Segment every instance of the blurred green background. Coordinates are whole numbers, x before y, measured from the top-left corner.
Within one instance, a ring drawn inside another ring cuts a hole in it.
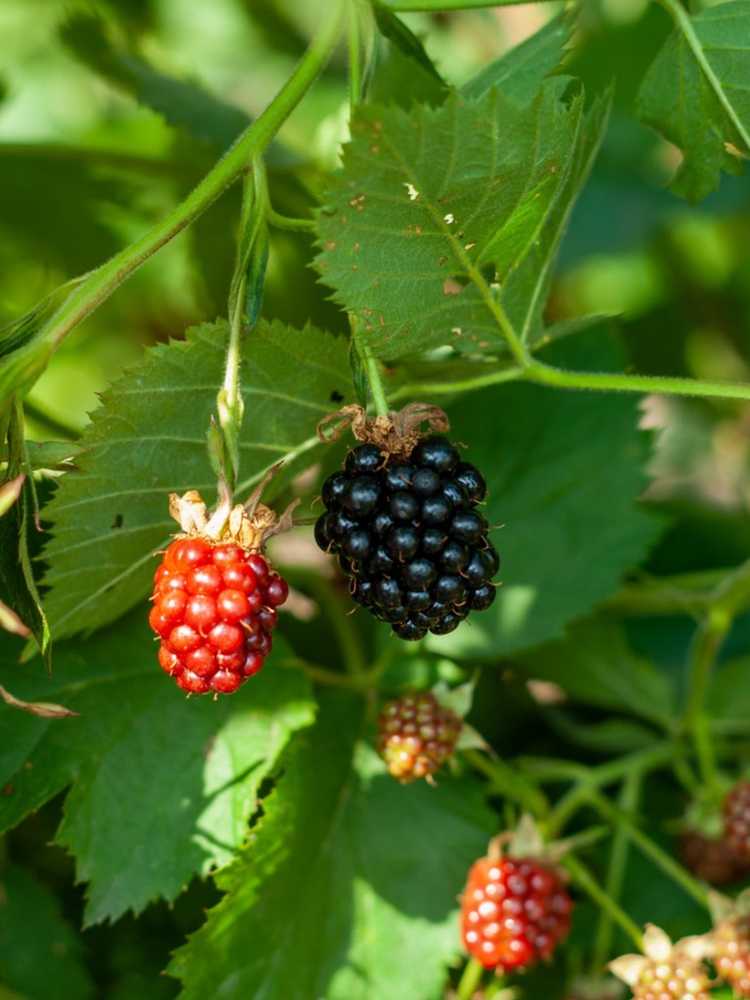
[[[317,5],[289,0],[125,0],[80,4],[41,0],[1,0],[0,9],[0,323],[16,317],[63,282],[92,268],[149,226],[191,187],[242,126],[245,116],[258,114],[289,74],[316,23]],[[593,313],[609,315],[622,332],[634,366],[641,372],[741,380],[750,378],[750,187],[747,179],[723,178],[720,192],[693,208],[666,190],[679,158],[676,150],[636,122],[631,107],[642,73],[670,29],[666,16],[647,0],[583,0],[574,68],[594,90],[615,77],[616,103],[609,134],[566,237],[548,317],[553,322]],[[78,933],[83,906],[69,857],[49,844],[60,820],[60,802],[54,801],[0,842],[0,983],[0,997],[169,997],[178,985],[160,975],[170,951],[197,925],[216,895],[210,885],[196,882],[174,907],[153,906],[139,917]],[[187,326],[223,314],[233,262],[237,191],[226,194],[200,222],[159,253],[68,339],[28,398],[28,433],[39,440],[74,438],[82,431],[101,391],[151,343],[181,336]],[[643,402],[643,424],[655,432],[648,500],[676,518],[652,556],[650,569],[672,573],[734,565],[745,557],[750,539],[750,406],[727,402],[649,398]],[[309,214],[346,133],[347,85],[343,51],[281,133],[269,163],[275,206],[291,214]],[[405,15],[448,81],[461,84],[485,63],[538,30],[562,5],[550,3],[445,15]],[[265,312],[301,325],[308,319],[331,329],[343,325],[309,267],[311,241],[303,235],[274,233]],[[636,642],[664,661],[683,656],[686,629],[666,625],[637,633]],[[29,934],[50,945],[44,974],[23,948]],[[158,111],[163,93],[171,94],[169,115]]]

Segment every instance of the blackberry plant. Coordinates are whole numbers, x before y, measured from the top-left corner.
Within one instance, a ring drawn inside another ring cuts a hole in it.
[[[232,0],[193,6],[173,0],[54,5],[5,0],[0,150],[0,996],[38,1000],[182,996],[183,1000],[622,1000],[721,1000],[750,995],[746,885],[750,872],[748,544],[750,362],[746,161],[750,156],[750,0],[498,0]],[[718,904],[709,882],[735,896]]]

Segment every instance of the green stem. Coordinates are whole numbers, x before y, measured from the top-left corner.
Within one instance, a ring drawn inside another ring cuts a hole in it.
[[[363,690],[369,687],[371,679],[370,674],[353,675],[331,671],[296,657],[291,657],[274,660],[274,666],[287,669],[295,669],[304,672],[313,682],[328,686],[344,687],[355,690]]]
[[[343,0],[332,0],[330,13],[294,72],[262,114],[246,129],[191,193],[162,220],[147,233],[90,274],[69,296],[46,323],[35,340],[17,353],[34,355],[34,361],[30,365],[28,357],[14,359],[26,377],[38,375],[49,357],[63,338],[113,293],[136,269],[205,211],[240,175],[254,158],[262,154],[281,126],[298,104],[325,66],[339,38],[344,10]],[[37,358],[36,351],[45,356]]]
[[[624,374],[588,373],[559,369],[534,360],[526,367],[525,376],[528,380],[541,384],[563,388],[596,390],[601,391],[621,391],[654,394],[709,397],[750,400],[750,384],[711,381],[677,377],[648,376]]]
[[[590,788],[588,798],[594,808],[617,829],[622,829],[638,848],[689,895],[702,906],[708,907],[708,893],[705,887],[693,877],[665,851],[638,828],[628,815],[614,805],[604,796]]]
[[[270,225],[278,229],[296,232],[314,232],[316,229],[316,222],[312,219],[307,219],[285,216],[269,208],[267,214],[267,220]]]
[[[642,950],[642,937],[641,932],[637,925],[598,883],[585,865],[573,855],[568,855],[562,859],[562,864],[570,874],[576,884],[607,914],[610,919],[618,924],[632,940],[638,951]]]
[[[750,136],[735,108],[729,99],[721,82],[715,73],[705,54],[702,44],[696,33],[692,22],[684,8],[678,0],[658,0],[674,20],[678,28],[682,33],[700,68],[718,100],[744,143],[747,151],[750,151]]]
[[[389,398],[392,402],[405,398],[412,399],[416,397],[423,396],[432,398],[437,395],[451,395],[475,390],[494,385],[517,380],[523,377],[524,370],[518,366],[514,366],[480,376],[451,382],[422,382],[403,385],[390,394]]]
[[[621,828],[617,828],[614,835],[605,887],[606,896],[614,902],[618,901],[622,892],[628,855],[629,843],[626,831]],[[611,952],[614,922],[613,913],[603,908],[595,939],[592,963],[592,973],[595,977],[601,973]],[[619,805],[624,812],[633,813],[638,810],[642,780],[641,772],[633,771],[626,778],[620,794]]]
[[[388,415],[389,407],[385,390],[377,360],[369,346],[362,337],[355,317],[350,314],[350,326],[355,348],[365,372],[376,414],[380,416]]]
[[[129,154],[114,150],[40,142],[1,142],[0,147],[0,158],[22,158],[37,157],[46,161],[88,163],[96,166],[160,176],[190,175],[192,166],[185,161],[169,160],[154,157]]]
[[[478,750],[468,749],[462,752],[465,759],[471,766],[489,779],[493,790],[516,801],[536,817],[543,817],[549,813],[549,805],[545,796],[537,787],[499,757],[493,756],[491,759]]]
[[[737,614],[750,599],[750,559],[720,584],[714,592],[710,606],[694,637],[689,660],[688,694],[683,719],[683,728],[691,733],[704,782],[719,795],[720,789],[709,725],[704,712],[704,708],[712,673],[719,653]]]
[[[467,964],[463,972],[457,991],[457,1000],[471,1000],[480,985],[484,971],[483,967],[476,959],[472,958]]]

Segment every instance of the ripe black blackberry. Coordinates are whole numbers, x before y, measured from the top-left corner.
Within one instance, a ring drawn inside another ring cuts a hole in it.
[[[404,431],[395,414],[385,426],[359,419],[358,437],[367,439],[369,427],[373,440],[366,440],[348,454],[344,469],[328,477],[321,493],[326,510],[315,524],[315,540],[323,550],[337,555],[343,571],[349,576],[352,598],[391,626],[396,635],[407,640],[421,640],[428,631],[441,636],[454,630],[472,610],[487,610],[496,598],[492,579],[499,567],[499,556],[488,538],[488,523],[476,508],[486,495],[486,484],[480,472],[470,463],[462,461],[457,449],[441,434],[421,439],[411,430]]]

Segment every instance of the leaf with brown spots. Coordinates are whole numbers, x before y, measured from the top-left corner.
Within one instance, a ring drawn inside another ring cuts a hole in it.
[[[319,271],[334,290],[334,299],[358,318],[362,334],[378,357],[393,358],[449,343],[459,351],[504,350],[504,342],[493,311],[493,300],[502,294],[500,287],[530,255],[538,241],[554,250],[558,240],[544,241],[546,222],[557,217],[559,197],[570,190],[568,179],[578,162],[585,121],[581,89],[568,78],[559,77],[546,82],[533,101],[521,107],[494,90],[473,101],[454,94],[438,109],[417,105],[408,113],[396,107],[363,106],[352,122],[352,141],[345,149],[343,167],[319,217]]]

